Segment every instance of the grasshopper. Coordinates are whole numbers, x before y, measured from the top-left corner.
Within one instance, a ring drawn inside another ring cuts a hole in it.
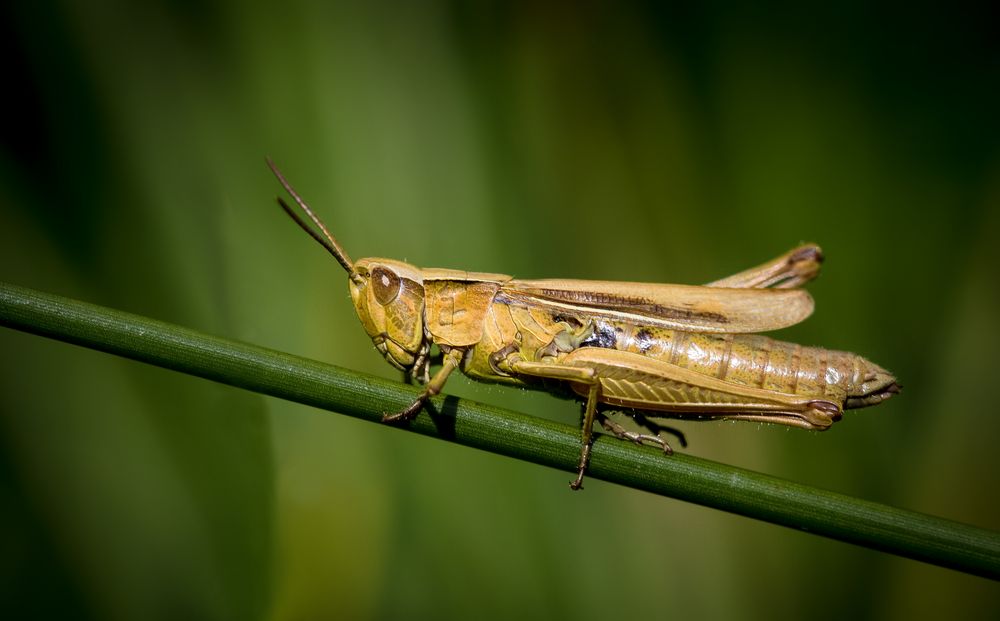
[[[818,245],[805,244],[759,266],[703,286],[558,279],[520,280],[508,275],[445,269],[422,269],[397,260],[371,257],[354,262],[273,163],[267,160],[277,179],[321,233],[309,226],[283,198],[276,199],[289,216],[327,250],[348,273],[351,298],[362,325],[385,360],[424,387],[422,392],[405,411],[384,415],[383,422],[406,421],[416,416],[430,397],[439,394],[455,369],[476,380],[546,390],[563,389],[584,399],[580,458],[571,488],[580,489],[589,460],[596,421],[614,436],[640,444],[657,444],[668,454],[673,451],[659,433],[672,433],[685,445],[683,435],[660,422],[669,419],[756,421],[824,431],[841,418],[843,410],[876,405],[900,391],[891,373],[856,354],[783,342],[755,334],[797,324],[813,313],[813,299],[799,287],[817,276],[823,256]],[[651,434],[630,432],[607,416],[609,411],[626,411]],[[441,367],[431,376],[432,344],[439,348]]]

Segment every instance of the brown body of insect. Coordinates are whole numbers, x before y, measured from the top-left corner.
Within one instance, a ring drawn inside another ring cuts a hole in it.
[[[654,418],[733,419],[777,423],[822,431],[841,418],[841,410],[877,404],[899,390],[890,373],[854,353],[798,345],[755,334],[711,334],[681,331],[629,323],[597,321],[573,315],[547,316],[524,305],[494,303],[487,314],[483,339],[465,357],[459,369],[473,379],[531,386],[532,379],[516,372],[519,361],[598,368],[602,386],[599,402],[618,407],[646,411]],[[503,351],[503,343],[519,342],[516,356],[503,356],[501,362],[496,354]],[[584,383],[571,385],[578,394],[587,396]],[[591,351],[587,349],[611,349],[617,353]]]
[[[371,258],[353,262],[270,161],[277,178],[323,234],[318,233],[279,197],[283,209],[336,258],[348,273],[351,296],[362,325],[386,360],[426,387],[407,410],[383,417],[386,422],[406,420],[418,414],[429,397],[438,394],[455,368],[473,379],[549,390],[562,388],[585,398],[580,459],[572,488],[580,489],[589,459],[595,421],[620,438],[672,450],[659,432],[680,433],[658,422],[662,419],[726,419],[768,422],[824,431],[842,417],[843,410],[875,405],[900,391],[893,375],[856,354],[781,342],[755,333],[797,324],[813,312],[813,300],[800,286],[816,276],[823,256],[816,245],[804,245],[762,265],[701,287],[663,284],[570,280],[519,280],[507,275],[420,268],[392,259]],[[630,432],[607,416],[609,410],[625,410],[651,433]],[[442,367],[430,376],[432,345],[440,349]]]

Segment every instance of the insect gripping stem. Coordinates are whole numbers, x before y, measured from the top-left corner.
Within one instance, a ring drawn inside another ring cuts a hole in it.
[[[781,342],[755,333],[795,325],[813,311],[813,299],[800,287],[816,277],[823,254],[813,243],[800,246],[766,263],[702,287],[670,284],[562,279],[523,280],[504,275],[445,269],[424,269],[393,259],[365,258],[355,264],[270,160],[269,167],[300,209],[295,210],[279,197],[281,207],[348,270],[354,309],[376,348],[390,364],[425,384],[425,391],[407,410],[385,416],[384,422],[406,421],[418,414],[429,397],[439,393],[455,368],[474,379],[530,388],[569,390],[586,400],[581,437],[581,454],[572,488],[580,490],[589,458],[595,421],[622,439],[670,448],[658,434],[669,429],[661,421],[726,419],[780,424],[823,431],[842,418],[844,410],[874,405],[900,392],[893,374],[856,354]],[[607,411],[630,410],[651,434],[630,432],[608,419]],[[430,346],[436,345],[445,357],[443,368],[429,377]]]

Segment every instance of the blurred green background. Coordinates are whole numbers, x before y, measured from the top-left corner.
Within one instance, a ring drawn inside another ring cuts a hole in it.
[[[1000,413],[995,388],[1000,337],[1000,51],[996,12],[970,5],[880,7],[864,3],[662,6],[541,3],[81,2],[4,3],[0,13],[5,88],[0,161],[0,279],[395,378],[354,318],[342,270],[278,210],[264,156],[272,155],[352,254],[515,275],[698,283],[729,275],[807,240],[821,243],[829,260],[815,285],[816,315],[780,338],[858,352],[898,373],[906,391],[877,409],[854,412],[828,434],[735,423],[686,424],[691,453],[865,498],[1000,530]],[[18,616],[116,619],[509,618],[998,618],[1000,587],[989,581],[591,480],[582,494],[567,490],[571,476],[3,329],[0,333],[0,607]],[[574,403],[456,378],[447,392],[569,422],[579,415]]]

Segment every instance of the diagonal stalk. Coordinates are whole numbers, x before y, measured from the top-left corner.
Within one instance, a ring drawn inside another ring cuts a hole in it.
[[[1000,580],[1000,533],[855,498],[687,455],[665,458],[660,451],[600,436],[594,445],[587,477],[608,481],[985,577]],[[285,353],[204,334],[156,320],[0,282],[0,325],[87,347],[253,391],[376,422],[387,411],[399,411],[413,402],[418,389]],[[432,399],[432,416],[421,415],[405,428],[411,431],[574,473],[579,455],[579,433],[577,428],[478,403],[446,396]]]

